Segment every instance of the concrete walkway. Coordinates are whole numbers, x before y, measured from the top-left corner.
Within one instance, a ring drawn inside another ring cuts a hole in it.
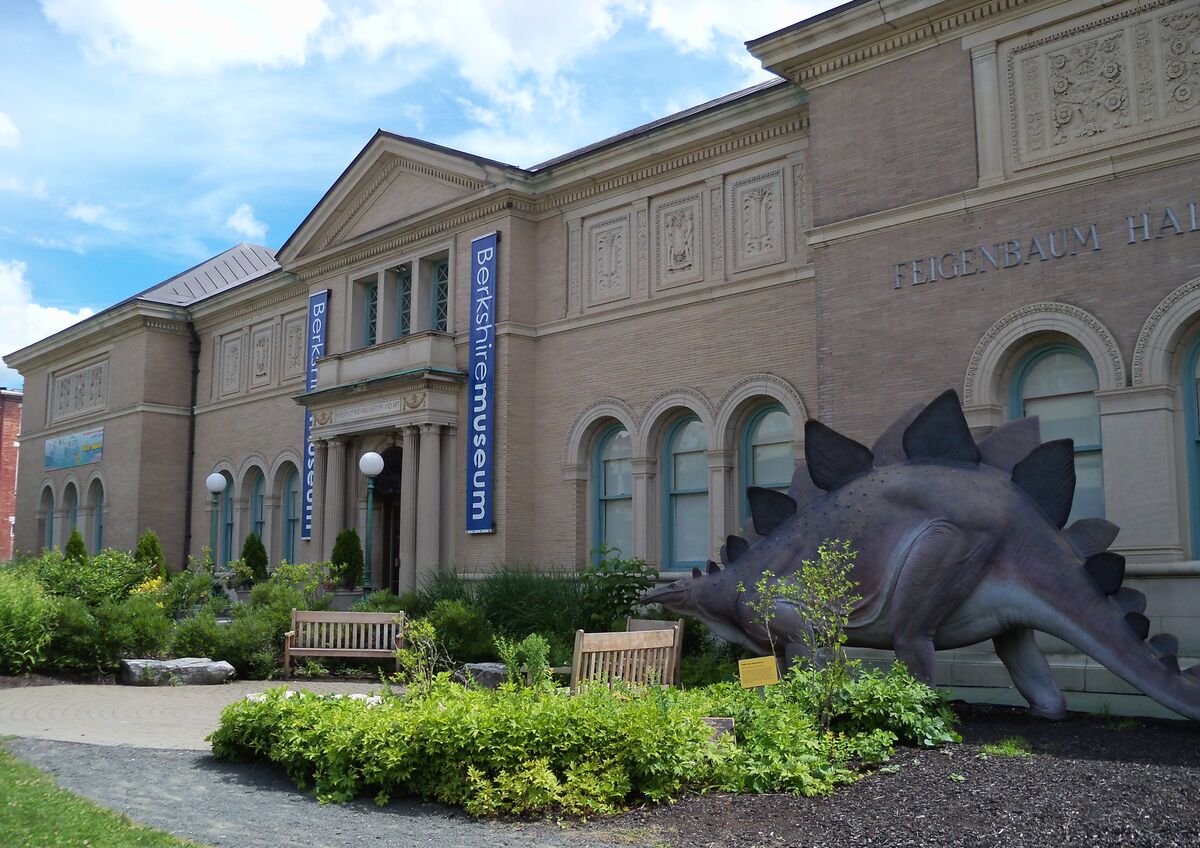
[[[0,735],[112,746],[203,751],[211,750],[204,738],[218,726],[220,713],[226,705],[251,693],[283,685],[282,681],[241,681],[223,685],[164,687],[141,687],[114,685],[61,685],[0,689]],[[380,688],[373,682],[293,681],[286,683],[291,688],[315,692],[372,693]]]

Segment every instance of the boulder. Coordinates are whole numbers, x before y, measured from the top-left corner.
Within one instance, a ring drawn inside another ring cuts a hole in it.
[[[456,676],[462,682],[473,681],[483,688],[496,689],[508,679],[507,667],[503,663],[495,662],[466,663]]]
[[[121,661],[120,679],[122,683],[133,685],[206,685],[223,683],[234,675],[234,669],[228,662],[222,661],[215,662],[208,658],[182,658],[170,660],[130,659]]]

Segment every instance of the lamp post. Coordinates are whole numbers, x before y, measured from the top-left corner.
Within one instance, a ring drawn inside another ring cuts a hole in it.
[[[210,550],[211,574],[215,578],[217,553],[217,525],[219,518],[219,497],[224,491],[227,485],[227,480],[223,474],[215,472],[207,477],[205,483],[207,490],[212,494],[212,513],[210,539]]]
[[[372,451],[363,454],[359,461],[359,469],[367,478],[368,484],[365,549],[363,584],[364,598],[372,593],[372,530],[373,496],[375,479],[384,469],[384,459],[380,454]]]

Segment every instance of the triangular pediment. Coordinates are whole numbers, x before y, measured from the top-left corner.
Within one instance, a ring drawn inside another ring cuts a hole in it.
[[[279,252],[280,262],[286,266],[292,260],[325,252],[392,224],[418,216],[479,192],[494,180],[492,171],[508,166],[379,132],[339,178]]]

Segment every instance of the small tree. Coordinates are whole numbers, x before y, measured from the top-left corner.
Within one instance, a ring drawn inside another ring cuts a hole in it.
[[[148,529],[139,539],[134,555],[136,560],[153,565],[158,575],[165,577],[168,576],[165,564],[165,556],[160,542],[156,533],[152,530]]]
[[[242,549],[242,559],[250,571],[252,583],[258,583],[264,582],[268,579],[267,566],[267,553],[264,545],[255,533],[250,533],[245,539]]]
[[[65,559],[82,565],[86,565],[88,561],[88,556],[85,543],[79,530],[76,527],[72,532],[67,542],[64,553]]]
[[[353,587],[362,576],[364,560],[362,544],[356,530],[352,528],[346,528],[339,532],[335,540],[332,552],[331,559],[335,578],[340,578],[347,587]]]

